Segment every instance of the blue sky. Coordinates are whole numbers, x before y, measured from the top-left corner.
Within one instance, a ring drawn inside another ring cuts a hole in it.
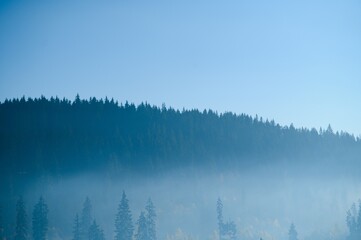
[[[293,123],[297,127],[326,127],[330,123],[335,130],[346,130],[358,136],[361,132],[361,2],[357,0],[323,1],[253,1],[211,0],[153,1],[133,0],[102,1],[84,0],[42,1],[0,0],[0,99],[25,96],[36,97],[41,95],[74,98],[77,93],[82,97],[113,97],[121,102],[127,100],[137,103],[144,101],[158,105],[164,104],[178,108],[210,108],[220,112],[229,111],[262,116],[283,124]]]

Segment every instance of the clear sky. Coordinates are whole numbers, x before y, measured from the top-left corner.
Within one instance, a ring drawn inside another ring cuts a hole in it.
[[[78,92],[82,98],[111,96],[120,101],[128,100],[137,103],[144,101],[158,105],[164,104],[178,108],[210,108],[220,112],[229,111],[262,116],[283,124],[293,123],[297,127],[326,127],[330,123],[334,130],[346,130],[358,136],[361,132],[361,0],[290,1],[194,0],[165,1],[135,0],[100,1],[86,0],[37,0],[31,1],[11,0],[0,0],[0,99],[25,96],[36,97],[41,95],[74,98]]]

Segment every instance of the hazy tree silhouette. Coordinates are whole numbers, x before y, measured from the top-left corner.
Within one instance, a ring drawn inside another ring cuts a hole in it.
[[[146,205],[145,210],[146,208],[146,214],[145,219],[146,217],[146,222],[147,230],[148,240],[156,240],[156,214],[154,205],[150,198],[149,198]]]
[[[91,240],[105,240],[103,231],[96,222],[95,219],[89,228],[89,230],[88,239]]]
[[[73,232],[73,236],[72,240],[81,240],[81,226],[78,214],[76,214],[74,221]]]
[[[352,204],[351,208],[347,211],[346,221],[347,225],[349,231],[348,240],[357,240],[361,239],[361,200],[359,200],[358,209],[356,207],[356,203]]]
[[[137,224],[137,231],[135,236],[136,240],[149,240],[147,226],[147,221],[144,212],[142,211],[138,219]]]
[[[116,215],[115,226],[115,240],[132,240],[133,234],[133,226],[131,212],[129,208],[129,202],[124,191],[123,190],[122,197],[120,203],[118,207],[118,211]]]
[[[14,239],[17,240],[24,240],[28,239],[28,227],[27,216],[25,208],[25,204],[23,199],[24,198],[20,197],[17,202],[16,207],[16,220],[15,235]]]
[[[92,216],[92,206],[89,197],[86,197],[84,204],[83,202],[83,207],[81,215],[80,228],[80,235],[82,240],[88,239],[89,235],[89,229],[92,224],[93,219]]]
[[[296,230],[295,225],[292,223],[290,226],[288,234],[289,238],[289,240],[298,240],[298,234]]]
[[[38,202],[34,207],[32,219],[32,230],[33,240],[44,240],[47,238],[48,226],[48,215],[47,217],[48,212],[48,208],[42,196],[39,200]]]
[[[223,216],[223,206],[222,202],[220,198],[218,198],[217,203],[217,214],[218,226],[218,230],[220,239],[222,239],[222,238],[224,234],[224,230],[223,225],[224,227]]]
[[[218,223],[219,239],[222,240],[234,240],[237,238],[236,235],[236,226],[234,222],[233,221],[229,221],[225,223],[223,220],[223,204],[220,198],[218,198],[217,203],[217,217]]]

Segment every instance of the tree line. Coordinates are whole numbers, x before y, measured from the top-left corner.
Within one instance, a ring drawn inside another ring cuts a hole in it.
[[[271,159],[273,164],[278,161],[294,163],[297,159],[312,165],[327,158],[327,163],[340,164],[339,159],[343,159],[343,164],[358,164],[357,158],[361,153],[361,140],[346,132],[334,132],[332,128],[320,129],[295,128],[292,124],[288,126],[281,126],[274,121],[244,114],[220,113],[210,110],[200,111],[196,109],[179,110],[164,106],[159,107],[144,103],[137,105],[128,102],[120,103],[111,99],[100,99],[92,98],[85,100],[77,96],[74,101],[56,98],[23,98],[6,100],[0,103],[0,174],[15,179],[43,175],[60,176],[86,170],[91,170],[110,167],[122,171],[138,172],[144,171],[153,173],[179,167],[198,166],[220,169],[264,164]]]
[[[155,206],[149,197],[145,207],[145,210],[141,212],[136,224],[136,230],[133,224],[132,215],[127,197],[124,191],[123,191],[120,203],[119,203],[114,223],[114,240],[157,240],[156,227],[156,215]],[[25,203],[21,196],[16,203],[16,222],[15,231],[12,236],[5,236],[4,230],[0,221],[0,240],[12,239],[15,240],[44,240],[48,239],[48,231],[49,227],[48,220],[48,207],[43,197],[40,197],[38,201],[33,208],[31,223],[31,237]],[[76,213],[73,224],[72,240],[106,240],[102,228],[96,221],[92,213],[92,205],[90,199],[87,197],[84,202],[80,215]],[[223,217],[223,203],[219,197],[216,204],[218,227],[218,236],[219,240],[238,240],[236,224],[232,221],[224,222]],[[298,234],[294,224],[292,223],[289,229],[288,236],[288,240],[298,240]],[[350,238],[350,240],[359,239],[357,238]]]
[[[155,206],[149,197],[145,207],[145,210],[141,212],[136,224],[136,230],[133,224],[132,216],[127,197],[124,190],[118,207],[114,224],[114,240],[157,240],[156,229],[156,215]],[[39,198],[38,202],[34,205],[31,220],[31,236],[30,232],[27,213],[24,200],[21,196],[16,203],[16,220],[14,234],[10,236],[5,236],[5,232],[2,224],[0,221],[0,240],[10,239],[17,240],[44,240],[48,239],[49,222],[48,219],[48,207],[43,197]],[[80,215],[76,213],[73,224],[72,240],[105,240],[103,229],[96,221],[92,213],[92,205],[90,199],[87,197],[83,204],[83,207]]]

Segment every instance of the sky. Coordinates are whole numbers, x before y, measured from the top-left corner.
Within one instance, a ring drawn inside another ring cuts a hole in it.
[[[100,1],[90,0],[0,0],[0,101],[16,97],[58,96],[74,99],[77,93],[83,98],[108,96],[122,102],[126,100],[136,103],[144,101],[157,105],[165,104],[179,109],[186,108],[211,109],[221,112],[229,111],[261,116],[284,125],[292,123],[297,127],[327,127],[329,123],[334,130],[343,130],[361,136],[361,0],[329,0],[279,1],[257,0],[253,1],[233,0],[184,0],[180,1],[162,0],[104,0]]]

